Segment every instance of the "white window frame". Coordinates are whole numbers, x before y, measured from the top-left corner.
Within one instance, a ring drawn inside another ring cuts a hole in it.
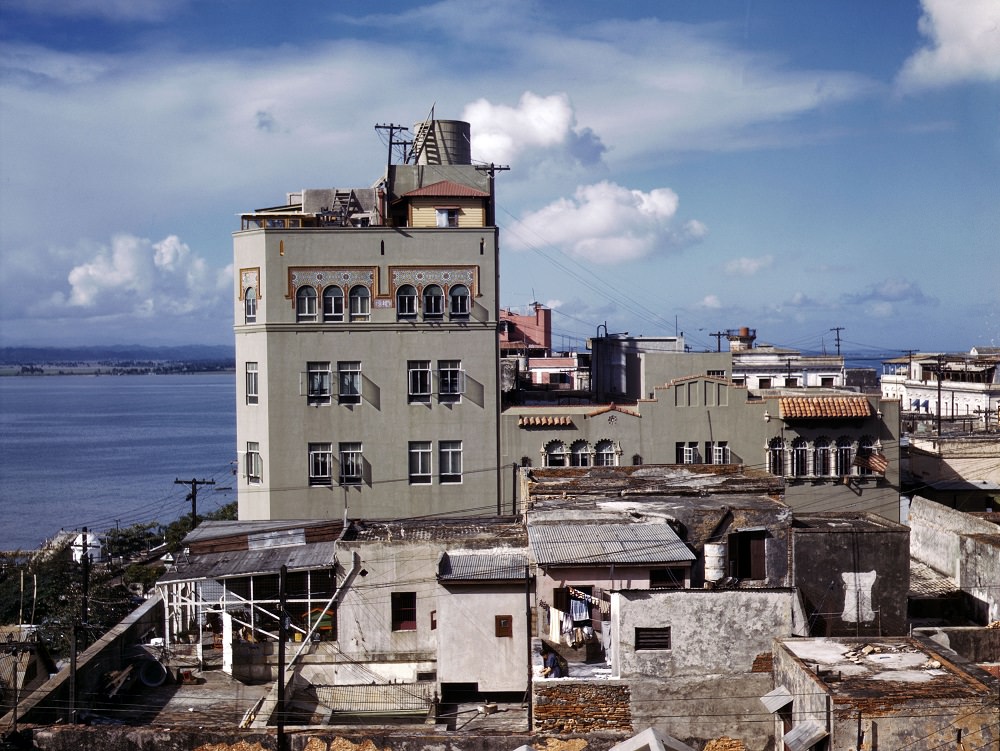
[[[359,321],[363,322],[370,320],[371,291],[364,285],[355,285],[350,289],[349,296],[350,321],[354,322]]]
[[[573,442],[570,447],[569,454],[570,466],[577,467],[586,467],[591,466],[591,453],[589,444],[584,440],[581,439]]]
[[[471,293],[467,286],[459,284],[451,287],[448,294],[449,304],[449,317],[452,319],[462,320],[470,318],[471,308]],[[464,289],[464,294],[458,291]]]
[[[719,442],[712,445],[712,456],[714,464],[731,464],[731,457],[730,448],[727,442]]]
[[[342,361],[337,363],[338,373],[338,400],[340,404],[362,404],[362,372],[361,361]]]
[[[834,456],[835,446],[831,447],[831,442],[827,437],[822,437],[814,442],[813,451],[813,474],[817,476],[831,476],[834,472]]]
[[[561,441],[557,440],[549,443],[545,448],[545,467],[564,467],[568,466],[568,457],[565,444]],[[561,460],[557,463],[552,461],[556,456]]]
[[[344,298],[343,291],[338,285],[330,285],[323,290],[323,322],[343,322],[344,318]]]
[[[426,320],[441,320],[444,318],[445,306],[445,298],[443,289],[438,284],[431,284],[424,288],[422,296],[423,308],[423,318]],[[438,294],[433,294],[431,290],[437,290]]]
[[[419,297],[416,288],[411,285],[402,285],[397,290],[396,297],[397,319],[406,320],[412,320],[417,318],[419,310]]]
[[[245,474],[248,484],[253,485],[258,485],[262,483],[262,459],[258,442],[247,442],[246,447],[246,452],[244,460],[245,466]]]
[[[248,324],[256,323],[257,311],[257,299],[255,287],[248,287],[244,292],[244,305],[245,323]]]
[[[432,393],[432,373],[430,361],[407,361],[407,387],[408,403],[429,403]]]
[[[333,481],[332,470],[333,465],[332,444],[328,443],[308,443],[308,451],[309,473],[308,480],[310,486],[332,486]]]
[[[443,402],[459,402],[465,391],[465,372],[462,368],[462,360],[438,360],[438,391],[439,399]]]
[[[455,228],[459,227],[459,220],[460,208],[451,207],[449,208],[436,208],[436,226],[439,228]]]
[[[794,477],[803,477],[809,475],[809,461],[810,449],[808,441],[801,437],[794,439],[791,446],[791,475]]]
[[[341,486],[358,486],[362,484],[363,478],[363,448],[360,442],[341,442],[338,447],[339,461],[339,474],[338,481]]]
[[[598,442],[595,447],[594,466],[618,466],[618,454],[615,448],[615,444],[612,440],[606,439]]]
[[[245,374],[246,404],[251,405],[255,405],[259,403],[259,379],[258,362],[247,362],[245,365],[246,370]]]
[[[463,474],[462,457],[462,441],[458,440],[451,441],[439,441],[439,483],[444,484],[450,484],[461,483]]]
[[[311,361],[307,363],[306,376],[306,395],[308,404],[317,406],[322,405],[328,405],[332,403],[332,376],[331,363],[327,361]]]
[[[317,297],[316,290],[310,285],[305,285],[300,287],[296,291],[295,303],[296,317],[296,322],[301,323],[317,322]]]
[[[432,458],[433,452],[432,441],[410,441],[408,445],[408,478],[410,484],[430,484],[432,480]]]

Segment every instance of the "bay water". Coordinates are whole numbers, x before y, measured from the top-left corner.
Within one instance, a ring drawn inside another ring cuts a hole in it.
[[[16,376],[0,378],[0,550],[33,549],[62,529],[75,530],[84,526],[99,534],[115,527],[153,521],[166,524],[191,511],[187,485],[175,484],[175,480],[214,480],[216,484],[198,488],[198,513],[206,513],[235,500],[235,375],[231,372],[181,375],[91,376]]]

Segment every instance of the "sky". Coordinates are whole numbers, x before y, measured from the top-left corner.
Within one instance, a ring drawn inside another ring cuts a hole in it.
[[[839,0],[835,3],[758,0],[593,2],[589,0],[341,3],[243,0],[3,0],[0,23],[0,346],[96,344],[232,344],[232,237],[242,212],[285,202],[286,193],[306,188],[368,186],[381,176],[388,155],[378,123],[414,124],[428,115],[471,122],[473,159],[511,167],[497,177],[497,220],[501,230],[501,305],[524,312],[534,300],[553,307],[554,347],[579,350],[598,329],[647,336],[683,334],[693,350],[716,350],[718,332],[748,325],[762,342],[809,351],[843,352],[875,359],[905,351],[967,351],[974,346],[1000,346],[1000,0]]]

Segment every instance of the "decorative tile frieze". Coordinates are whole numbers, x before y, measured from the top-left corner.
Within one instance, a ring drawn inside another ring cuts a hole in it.
[[[478,268],[474,266],[457,266],[453,267],[437,266],[403,267],[390,267],[389,279],[390,283],[390,294],[394,297],[398,287],[407,284],[413,285],[421,294],[425,286],[432,284],[440,285],[444,290],[446,294],[452,285],[461,284],[469,288],[470,294],[474,297],[478,295],[476,285]]]
[[[362,285],[367,287],[370,293],[375,294],[375,269],[371,267],[293,267],[288,270],[289,278],[287,298],[293,299],[299,286],[312,285],[319,293],[324,288],[331,285],[337,285],[343,288],[346,295],[350,288],[356,285]]]
[[[240,288],[239,299],[243,301],[245,294],[245,290],[252,287],[258,300],[262,297],[259,283],[260,271],[258,266],[253,268],[245,268],[240,270],[241,287]]]

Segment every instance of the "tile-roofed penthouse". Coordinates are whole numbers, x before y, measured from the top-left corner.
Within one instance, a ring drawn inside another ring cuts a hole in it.
[[[871,409],[867,398],[863,396],[827,396],[805,397],[785,397],[778,398],[782,419],[829,418],[865,418],[871,416]]]

